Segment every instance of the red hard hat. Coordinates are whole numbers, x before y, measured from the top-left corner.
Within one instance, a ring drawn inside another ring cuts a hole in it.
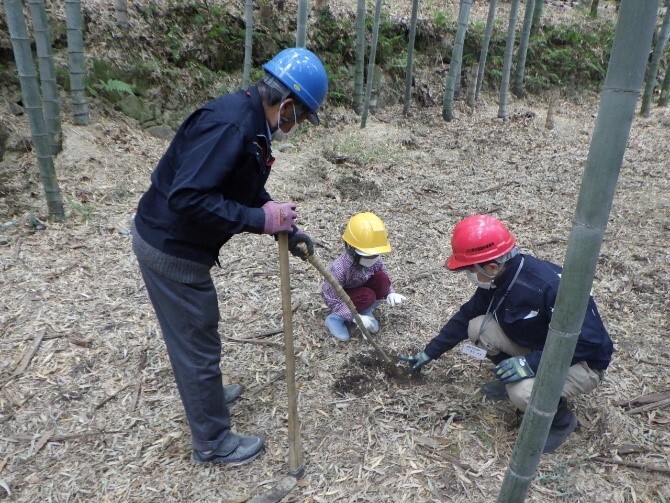
[[[488,215],[475,215],[466,218],[457,223],[454,229],[451,241],[452,253],[445,265],[451,271],[496,259],[511,251],[516,243],[514,237],[504,224],[498,220]]]

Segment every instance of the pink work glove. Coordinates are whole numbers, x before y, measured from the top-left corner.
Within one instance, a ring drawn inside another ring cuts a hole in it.
[[[274,201],[267,201],[262,207],[265,217],[265,221],[263,233],[270,234],[276,234],[280,232],[291,232],[298,214],[295,210],[296,206],[294,202],[290,202],[278,203]]]

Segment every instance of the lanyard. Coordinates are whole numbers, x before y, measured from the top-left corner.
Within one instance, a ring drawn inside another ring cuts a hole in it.
[[[494,318],[498,309],[506,298],[512,287],[515,283],[519,275],[524,263],[524,257],[522,257],[519,265],[517,269],[513,278],[505,291],[499,300],[495,308],[491,311],[491,307],[495,298],[495,294],[492,298],[487,309],[486,313],[485,318],[480,327],[479,334],[480,336],[492,318]]]

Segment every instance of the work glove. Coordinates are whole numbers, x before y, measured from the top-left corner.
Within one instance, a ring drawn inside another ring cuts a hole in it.
[[[377,320],[373,316],[367,315],[362,315],[358,314],[364,326],[369,332],[374,333],[379,330],[379,324]]]
[[[294,202],[288,202],[278,203],[274,201],[267,201],[261,208],[264,212],[265,220],[263,233],[268,234],[276,234],[280,232],[292,232],[297,217],[296,206]]]
[[[397,293],[389,293],[386,298],[387,304],[391,307],[393,307],[401,305],[406,299],[406,297]]]
[[[294,226],[293,229],[293,233],[288,236],[288,248],[292,255],[307,261],[307,257],[314,254],[314,246],[310,237],[298,228]],[[299,245],[304,244],[304,247]]]
[[[419,372],[423,366],[433,360],[427,355],[425,351],[421,351],[412,356],[413,355],[405,356],[399,356],[399,359],[402,361],[408,362],[411,367],[412,371]]]
[[[497,378],[504,384],[509,384],[536,376],[524,357],[515,356],[506,359],[501,362],[495,367],[494,372]]]

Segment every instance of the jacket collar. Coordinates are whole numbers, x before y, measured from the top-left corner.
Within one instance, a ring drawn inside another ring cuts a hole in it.
[[[519,253],[505,264],[505,269],[502,274],[494,279],[494,283],[498,289],[506,287],[515,275],[520,263],[523,255]]]
[[[256,86],[253,86],[248,89],[247,94],[251,99],[251,103],[253,112],[254,127],[257,134],[267,136],[268,132],[267,123],[263,106],[260,94]]]

